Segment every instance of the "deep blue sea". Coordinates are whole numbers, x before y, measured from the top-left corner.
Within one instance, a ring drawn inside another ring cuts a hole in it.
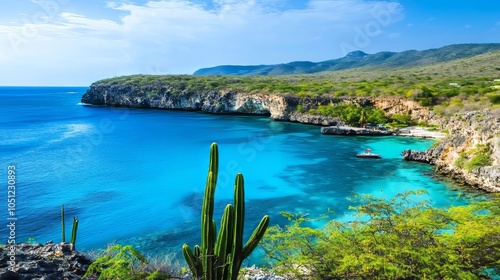
[[[464,204],[476,195],[437,178],[429,165],[403,161],[399,153],[405,149],[425,149],[434,144],[432,140],[397,137],[347,137],[322,135],[318,126],[273,121],[265,117],[206,114],[195,112],[98,107],[89,107],[78,104],[87,87],[0,87],[0,155],[4,189],[0,195],[0,219],[7,224],[7,168],[13,164],[16,169],[16,242],[26,242],[30,237],[41,243],[51,240],[61,242],[60,205],[65,204],[68,240],[73,216],[78,216],[79,226],[76,247],[82,250],[101,248],[112,242],[132,243],[144,253],[179,252],[184,242],[192,246],[200,243],[199,216],[208,167],[209,147],[213,141],[219,143],[220,160],[219,181],[216,193],[216,219],[219,220],[223,207],[232,200],[234,178],[237,172],[244,173],[247,209],[246,224],[248,235],[264,214],[271,214],[271,224],[283,224],[287,221],[279,215],[279,211],[302,212],[314,217],[334,211],[337,219],[346,219],[350,203],[346,198],[356,192],[388,197],[407,190],[425,189],[436,206]],[[368,147],[382,155],[383,159],[358,159],[354,155]],[[0,235],[6,242],[9,233],[6,226],[1,226]]]

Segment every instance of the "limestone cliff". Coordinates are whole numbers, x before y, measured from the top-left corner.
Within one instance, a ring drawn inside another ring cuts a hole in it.
[[[417,102],[399,97],[382,98],[378,97],[348,98],[320,97],[301,97],[285,95],[261,93],[249,93],[233,91],[204,90],[198,91],[191,91],[185,90],[180,93],[166,85],[155,85],[155,84],[140,86],[115,83],[94,83],[82,98],[82,102],[94,105],[98,105],[141,108],[175,109],[201,111],[209,113],[228,114],[245,114],[268,115],[275,120],[288,121],[320,125],[343,125],[342,121],[336,118],[311,114],[307,113],[310,109],[314,109],[321,105],[335,104],[340,102],[374,106],[383,110],[389,115],[396,114],[411,114],[414,121],[426,121],[430,123],[435,123],[435,116],[425,107],[420,106]],[[299,104],[302,108],[301,112],[296,108]]]
[[[457,114],[445,125],[449,132],[448,137],[426,151],[430,163],[436,165],[436,171],[446,175],[452,177],[461,182],[485,190],[495,192],[500,192],[500,110],[493,111],[489,110],[483,110]]]

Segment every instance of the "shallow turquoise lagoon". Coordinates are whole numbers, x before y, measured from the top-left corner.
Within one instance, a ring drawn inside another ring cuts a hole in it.
[[[182,243],[199,244],[199,218],[208,165],[209,147],[213,141],[219,143],[220,159],[219,183],[216,195],[216,216],[218,220],[226,203],[232,203],[234,176],[240,171],[245,177],[247,209],[247,229],[252,230],[264,214],[271,214],[271,224],[283,224],[287,221],[279,215],[279,211],[302,212],[315,217],[333,210],[337,219],[347,219],[349,202],[346,198],[355,193],[369,193],[384,197],[391,197],[400,192],[421,189],[428,191],[428,197],[437,207],[464,204],[477,195],[436,177],[428,165],[403,161],[399,153],[405,149],[425,150],[434,141],[399,137],[350,137],[322,135],[318,126],[273,121],[264,117],[211,115],[194,112],[151,110],[135,110],[123,108],[87,107],[78,104],[86,88],[35,88],[1,87],[0,92],[0,154],[5,175],[9,164],[14,164],[18,172],[16,209],[17,223],[17,242],[23,242],[33,237],[37,242],[60,241],[60,207],[64,202],[68,226],[73,215],[80,219],[77,243],[79,249],[101,248],[111,242],[132,243],[145,253],[180,252]],[[359,159],[354,155],[367,148],[382,155],[382,159]],[[7,204],[0,217],[7,222]],[[0,234],[7,238],[7,229],[3,227]],[[6,190],[0,195],[5,202]]]

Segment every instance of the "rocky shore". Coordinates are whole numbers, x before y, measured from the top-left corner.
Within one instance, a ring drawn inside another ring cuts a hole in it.
[[[328,135],[354,135],[377,136],[383,136],[394,135],[394,131],[383,130],[379,130],[360,128],[355,127],[339,126],[330,126],[328,127],[322,127],[321,129],[321,133]]]
[[[460,183],[490,192],[500,192],[500,110],[493,111],[489,110],[483,110],[457,114],[446,124],[449,134],[435,145],[426,151],[405,151],[401,154],[405,160],[417,161],[427,163],[436,166],[435,170],[439,173],[451,178]],[[478,158],[478,153],[483,155],[483,162],[477,167],[471,163]]]
[[[4,245],[0,250],[0,280],[27,280],[31,279],[46,280],[80,280],[92,261],[85,255],[75,250],[73,245],[69,243],[63,243],[57,244],[50,242],[44,245],[38,244],[32,244]]]
[[[14,245],[4,245],[0,250],[0,280],[80,280],[85,273],[92,261],[89,257],[75,250],[73,245],[69,243],[61,243],[57,244],[49,242],[43,245],[41,244],[28,244],[26,243]],[[242,269],[242,278],[252,280],[286,280],[290,278],[278,276],[271,272],[253,266]],[[192,279],[191,275],[187,274],[176,279]],[[88,278],[90,280],[96,279]]]
[[[100,106],[142,108],[167,109],[198,111],[219,114],[242,114],[265,115],[275,120],[296,122],[327,126],[345,125],[340,119],[308,113],[310,109],[314,109],[321,105],[335,104],[341,102],[348,104],[370,105],[383,110],[388,114],[404,114],[411,112],[412,118],[416,121],[423,121],[431,123],[437,122],[437,117],[426,107],[422,107],[415,101],[399,97],[389,97],[385,98],[375,97],[337,98],[331,96],[303,97],[263,93],[249,93],[233,91],[222,91],[212,90],[190,91],[186,90],[181,93],[176,93],[167,85],[149,85],[139,86],[114,83],[94,83],[82,97],[81,102],[88,104]]]

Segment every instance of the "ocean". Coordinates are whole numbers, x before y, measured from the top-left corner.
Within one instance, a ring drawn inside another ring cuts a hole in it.
[[[220,162],[219,179],[216,194],[216,220],[220,219],[224,206],[232,201],[235,175],[240,171],[245,179],[247,213],[246,218],[246,235],[250,234],[263,215],[270,214],[272,224],[284,225],[288,221],[280,215],[281,211],[308,213],[313,218],[333,211],[336,219],[348,219],[350,202],[346,199],[354,193],[366,193],[389,198],[400,192],[421,189],[428,191],[427,197],[438,207],[466,204],[479,195],[446,181],[433,173],[430,165],[403,161],[399,153],[405,149],[423,150],[433,145],[433,140],[402,137],[351,137],[322,135],[318,126],[273,121],[266,117],[206,114],[198,112],[97,107],[81,106],[80,99],[87,87],[0,87],[0,155],[4,189],[1,193],[0,219],[7,225],[10,217],[16,218],[15,237],[17,243],[33,240],[41,243],[61,241],[61,227],[60,206],[65,205],[67,240],[71,231],[71,219],[78,216],[79,222],[76,246],[80,251],[102,248],[111,243],[132,244],[144,253],[180,252],[183,242],[192,246],[200,243],[200,211],[207,173],[210,143],[215,142],[219,144]],[[14,212],[9,213],[7,201],[8,166],[16,167]],[[382,155],[382,159],[359,159],[354,156],[366,148]],[[6,242],[9,236],[8,226],[0,229],[0,237]]]

